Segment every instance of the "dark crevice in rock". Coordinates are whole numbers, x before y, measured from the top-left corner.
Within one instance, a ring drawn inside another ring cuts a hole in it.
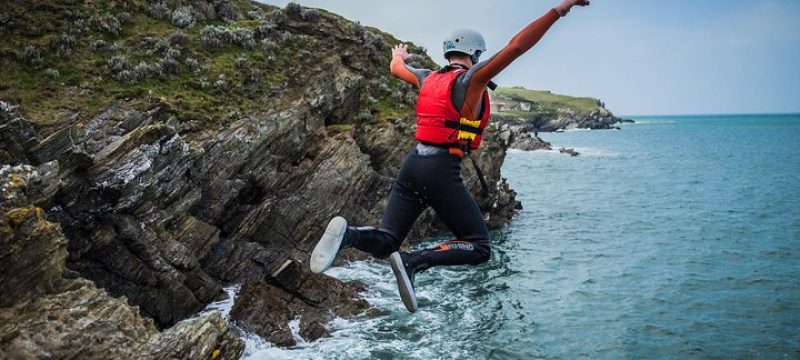
[[[218,227],[221,231],[221,236],[228,237],[232,235],[247,215],[257,207],[268,195],[267,191],[260,185],[251,180],[245,182],[242,188],[238,191],[238,195],[232,200],[223,212],[223,217],[219,222]]]

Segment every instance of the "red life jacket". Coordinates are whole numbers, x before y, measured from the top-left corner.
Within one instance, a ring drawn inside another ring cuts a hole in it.
[[[490,102],[488,92],[484,90],[482,101],[483,116],[477,120],[471,120],[461,116],[460,110],[455,107],[452,100],[452,90],[457,77],[467,70],[459,68],[454,68],[445,72],[433,72],[426,77],[420,90],[416,108],[417,116],[417,128],[415,137],[418,141],[431,144],[466,149],[475,150],[480,146],[483,132],[487,125],[490,117]]]

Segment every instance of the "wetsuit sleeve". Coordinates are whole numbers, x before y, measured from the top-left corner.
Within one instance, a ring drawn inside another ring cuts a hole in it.
[[[390,68],[392,75],[420,89],[424,78],[432,71],[427,69],[418,69],[408,66],[402,58],[401,56],[394,56],[391,61]]]
[[[462,115],[472,119],[477,118],[483,92],[490,80],[503,70],[515,60],[534,46],[560,17],[556,10],[552,9],[547,13],[531,23],[514,36],[505,47],[492,57],[473,66],[461,80],[467,91],[461,111]]]

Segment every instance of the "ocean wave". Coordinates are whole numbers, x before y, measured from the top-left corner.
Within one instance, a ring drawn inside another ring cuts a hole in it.
[[[594,157],[607,158],[620,158],[625,154],[607,149],[597,148],[588,148],[576,147],[573,149],[580,153],[580,156]]]
[[[230,313],[236,297],[241,287],[239,283],[222,288],[228,296],[225,299],[213,302],[209,304],[202,310],[196,314],[193,318],[197,318],[206,316],[215,311],[220,312],[222,316],[226,321],[230,322]]]

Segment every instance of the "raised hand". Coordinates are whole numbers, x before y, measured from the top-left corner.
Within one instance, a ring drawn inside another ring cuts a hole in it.
[[[401,44],[396,45],[392,50],[392,55],[393,57],[399,55],[404,61],[410,58],[411,56],[408,52],[406,44],[401,43]]]
[[[565,0],[560,4],[554,8],[562,17],[566,15],[570,10],[574,6],[586,6],[590,5],[590,0]]]

